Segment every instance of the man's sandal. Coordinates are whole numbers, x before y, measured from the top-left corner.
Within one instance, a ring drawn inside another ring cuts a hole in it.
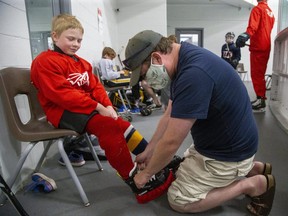
[[[261,216],[268,216],[272,208],[275,192],[276,184],[275,177],[272,175],[265,175],[265,176],[267,180],[267,190],[264,194],[250,198],[252,199],[251,203],[247,205],[247,209],[254,215]]]
[[[271,175],[272,173],[272,165],[269,163],[264,163],[264,169],[262,174],[265,175]]]
[[[271,175],[272,173],[272,165],[269,163],[264,163],[264,168],[262,173],[260,174],[265,175]],[[252,198],[248,195],[244,195],[247,197]]]

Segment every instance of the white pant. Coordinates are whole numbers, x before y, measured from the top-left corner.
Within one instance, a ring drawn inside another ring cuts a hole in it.
[[[254,155],[250,158],[243,161],[237,162],[228,162],[218,161],[214,159],[209,158],[199,154],[195,149],[193,143],[190,148],[188,148],[184,154],[185,160],[181,163],[179,168],[176,174],[176,179],[171,185],[168,191],[168,199],[171,204],[180,206],[198,201],[201,199],[205,199],[208,192],[213,189],[216,188],[224,187],[230,184],[240,177],[246,176],[250,171],[253,166]]]

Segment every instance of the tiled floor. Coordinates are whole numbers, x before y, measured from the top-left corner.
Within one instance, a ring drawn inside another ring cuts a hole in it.
[[[91,203],[90,207],[84,207],[71,179],[65,167],[59,166],[57,162],[59,156],[55,147],[49,152],[50,156],[44,166],[40,171],[55,180],[58,187],[56,191],[48,194],[27,192],[29,193],[24,193],[21,191],[17,193],[17,197],[30,216],[87,216],[85,215],[102,216],[112,215],[119,216],[154,216],[182,215],[171,210],[165,195],[147,204],[138,205],[130,190],[120,178],[116,174],[107,162],[103,162],[104,172],[95,172],[97,165],[89,160],[82,168],[76,168],[76,171]],[[254,114],[259,128],[260,141],[259,150],[255,159],[269,162],[273,164],[273,173],[276,177],[277,183],[276,193],[273,208],[270,215],[279,216],[287,215],[288,209],[287,203],[288,197],[288,176],[287,167],[288,159],[287,155],[288,149],[288,135],[281,129],[268,108],[266,113],[258,114]],[[248,198],[242,196],[232,200],[219,207],[198,215],[238,216],[249,215],[245,205],[249,202]],[[139,116],[134,116],[132,124],[146,137],[150,138],[163,111],[154,111],[152,115],[147,117]],[[13,216],[18,214],[9,202],[0,209],[0,216]],[[191,143],[191,137],[187,137],[179,150],[179,155],[182,155],[185,150]],[[247,84],[248,89],[250,84]]]

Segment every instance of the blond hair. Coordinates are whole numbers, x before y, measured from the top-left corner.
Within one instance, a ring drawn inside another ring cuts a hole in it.
[[[80,29],[83,35],[84,33],[84,29],[79,21],[76,17],[69,14],[60,14],[60,15],[53,17],[52,22],[51,35],[54,31],[58,36],[64,31],[70,29]]]
[[[112,59],[114,59],[116,56],[116,52],[110,47],[104,47],[103,51],[102,52],[102,58],[106,57],[104,56],[107,55]]]

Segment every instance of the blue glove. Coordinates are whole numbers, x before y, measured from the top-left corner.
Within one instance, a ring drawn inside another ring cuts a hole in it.
[[[240,34],[237,39],[236,42],[236,46],[241,48],[245,46],[246,41],[249,40],[250,36],[248,33],[244,32],[245,33]]]

